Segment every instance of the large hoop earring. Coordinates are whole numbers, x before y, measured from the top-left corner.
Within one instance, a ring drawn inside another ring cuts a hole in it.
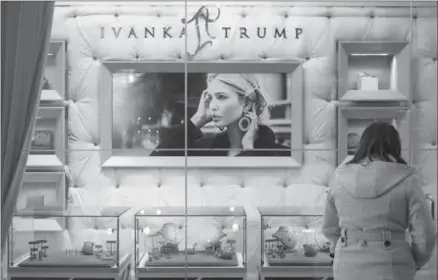
[[[239,129],[244,132],[248,131],[250,127],[251,123],[251,119],[248,117],[244,116],[240,118],[238,124]]]

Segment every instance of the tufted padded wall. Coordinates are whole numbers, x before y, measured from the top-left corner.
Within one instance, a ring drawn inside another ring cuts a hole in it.
[[[300,169],[248,169],[240,170],[226,169],[163,169],[159,168],[135,169],[102,169],[100,164],[99,103],[99,74],[102,69],[102,62],[111,60],[140,61],[157,60],[182,61],[185,50],[184,38],[174,38],[171,43],[160,37],[150,41],[122,39],[100,39],[100,26],[180,25],[185,11],[183,2],[176,4],[163,4],[132,6],[56,6],[52,35],[52,40],[63,39],[68,41],[68,98],[72,101],[68,108],[69,149],[68,162],[73,178],[73,186],[69,189],[70,204],[99,209],[104,206],[117,205],[133,206],[133,210],[122,219],[122,250],[131,251],[133,246],[132,235],[132,213],[140,207],[147,205],[184,205],[186,201],[190,205],[243,205],[247,207],[249,222],[248,248],[257,248],[260,230],[259,219],[254,207],[265,205],[323,204],[328,179],[336,166],[336,77],[336,41],[409,41],[411,49],[413,94],[412,108],[415,131],[411,135],[413,144],[412,163],[418,167],[422,175],[425,191],[437,196],[437,7],[359,7],[315,5],[301,6],[259,3],[253,5],[237,4],[220,4],[221,16],[210,33],[220,32],[215,26],[244,26],[248,28],[261,25],[304,28],[303,37],[298,40],[291,36],[287,39],[241,40],[232,36],[228,39],[215,39],[212,46],[195,55],[195,60],[239,60],[302,59],[304,71],[304,163]],[[79,233],[97,239],[106,228],[90,221],[75,223],[76,227],[90,227],[87,231],[76,230],[71,239],[73,243]],[[436,279],[436,254],[426,270],[419,272],[418,279]],[[250,266],[258,263],[257,249],[250,251]],[[188,3],[189,18],[199,7],[198,3]],[[255,277],[255,266],[248,268],[249,276]],[[189,51],[194,48],[195,41],[188,40]],[[185,188],[187,170],[187,193]]]

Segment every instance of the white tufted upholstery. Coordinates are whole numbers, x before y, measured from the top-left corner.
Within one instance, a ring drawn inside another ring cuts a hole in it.
[[[162,170],[157,168],[140,169],[101,169],[99,157],[99,73],[105,60],[180,60],[184,51],[184,39],[172,39],[172,44],[161,38],[149,41],[100,39],[99,27],[120,25],[141,27],[147,24],[162,25],[180,25],[180,21],[184,16],[184,4],[179,5],[101,6],[56,7],[51,39],[66,39],[68,44],[68,96],[72,101],[68,111],[69,144],[68,163],[74,178],[74,188],[70,189],[71,202],[75,204],[103,206],[116,205],[134,206],[131,214],[143,205],[184,205],[186,194],[188,205],[243,205],[247,207],[249,218],[248,248],[256,248],[259,231],[259,219],[255,210],[255,206],[305,203],[310,204],[322,204],[329,177],[335,168],[336,146],[336,107],[333,102],[336,96],[335,45],[338,40],[395,41],[411,41],[414,125],[415,129],[412,134],[414,146],[413,163],[417,165],[423,175],[425,191],[437,196],[437,8],[357,7],[316,5],[312,6],[270,5],[266,7],[254,5],[221,5],[221,17],[212,28],[211,33],[219,32],[214,26],[271,26],[302,27],[304,31],[300,41],[290,37],[286,40],[256,40],[218,39],[206,50],[201,52],[195,59],[202,60],[238,60],[285,59],[299,58],[304,60],[304,128],[304,164],[300,170],[266,170],[254,169],[188,170],[188,186],[185,194],[185,169]],[[124,231],[123,250],[131,250],[132,244],[130,230],[133,218],[128,216],[121,224]],[[432,275],[436,275],[436,256],[429,268],[419,273],[418,279],[433,279]],[[96,236],[106,229],[93,226],[84,234]],[[200,6],[195,3],[188,6],[189,18]],[[250,265],[258,262],[255,249],[251,252]],[[188,41],[189,51],[194,47],[195,42]],[[256,271],[255,267],[249,267],[249,271]]]

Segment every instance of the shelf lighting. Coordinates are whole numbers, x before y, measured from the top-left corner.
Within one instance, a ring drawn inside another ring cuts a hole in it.
[[[159,209],[157,209],[156,212],[157,215],[161,215],[161,210]]]
[[[230,209],[231,212],[234,212],[235,211],[235,207],[233,206],[231,206]]]
[[[392,54],[387,53],[354,53],[349,55],[354,56],[388,56]]]
[[[129,82],[132,83],[134,82],[135,78],[134,74],[129,74],[128,79]]]
[[[237,232],[240,228],[241,227],[237,224],[233,224],[232,227],[233,232]]]

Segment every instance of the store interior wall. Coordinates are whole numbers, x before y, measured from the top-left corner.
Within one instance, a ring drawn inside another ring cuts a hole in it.
[[[214,41],[213,45],[196,55],[194,60],[250,60],[299,59],[303,62],[304,80],[304,156],[303,165],[298,168],[183,168],[102,168],[100,157],[99,96],[101,63],[112,60],[137,61],[157,60],[180,61],[185,51],[184,38],[174,40],[171,45],[161,37],[146,44],[141,40],[128,39],[125,33],[117,40],[103,42],[100,38],[100,27],[129,26],[141,28],[145,25],[178,25],[185,14],[184,2],[169,5],[163,4],[132,6],[127,5],[89,6],[79,4],[74,6],[58,5],[55,10],[51,40],[65,40],[67,45],[67,106],[68,140],[67,162],[72,178],[68,192],[69,204],[96,209],[112,205],[133,207],[130,213],[145,205],[184,205],[187,197],[188,205],[245,205],[248,213],[248,248],[257,248],[260,231],[260,220],[256,210],[256,206],[305,205],[320,206],[324,204],[325,191],[330,177],[336,167],[337,115],[336,102],[336,41],[410,41],[412,95],[410,106],[413,119],[411,162],[422,174],[424,191],[437,197],[437,7],[377,7],[369,4],[359,7],[328,5],[296,6],[291,3],[257,4],[240,3],[220,5],[221,15],[217,25],[254,27],[263,23],[267,26],[303,27],[303,37],[296,39],[292,36],[286,40],[232,39]],[[132,216],[122,219],[121,249],[132,252]],[[96,240],[107,231],[90,220],[74,226],[90,228],[87,230],[74,232]],[[258,250],[252,249],[249,253],[250,263],[257,263]],[[199,3],[188,3],[188,15],[193,14],[199,7]],[[71,235],[64,235],[71,243],[84,239]],[[436,276],[436,252],[430,270]],[[61,243],[66,247],[68,242],[64,239]]]

